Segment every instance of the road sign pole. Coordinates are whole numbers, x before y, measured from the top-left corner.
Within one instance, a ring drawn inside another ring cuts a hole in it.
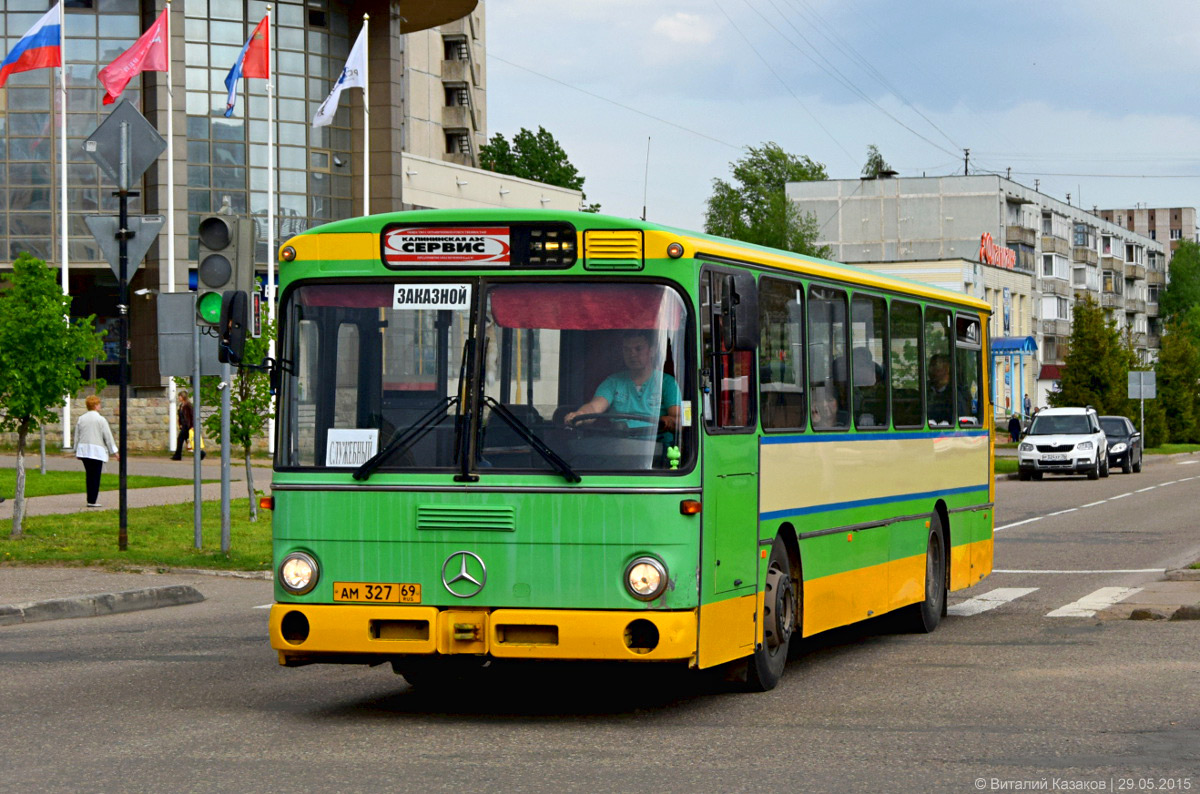
[[[119,305],[120,320],[119,357],[119,404],[120,410],[119,431],[119,551],[126,551],[128,547],[127,529],[128,525],[127,482],[128,382],[129,299],[128,290],[128,257],[129,135],[128,123],[122,122],[120,128],[120,157],[118,190],[119,206],[118,236],[119,256]]]

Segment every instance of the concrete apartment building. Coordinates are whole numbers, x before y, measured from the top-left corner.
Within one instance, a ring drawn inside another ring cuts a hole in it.
[[[1074,302],[1089,297],[1103,307],[1120,330],[1130,332],[1140,360],[1153,361],[1159,345],[1157,290],[1152,297],[1148,286],[1166,277],[1164,243],[1007,179],[995,175],[870,179],[790,183],[786,191],[802,212],[813,213],[821,230],[819,243],[831,246],[833,259],[932,284],[983,299],[994,307],[991,325],[994,401],[998,418],[1020,407],[1027,393],[1034,405],[1046,405],[1064,366]]]
[[[1148,302],[1156,304],[1160,290],[1165,287],[1171,259],[1183,240],[1200,242],[1200,235],[1196,223],[1196,211],[1195,207],[1151,208],[1138,206],[1132,209],[1104,209],[1097,212],[1103,219],[1147,237],[1164,243],[1165,248],[1166,270],[1148,272]],[[1151,318],[1151,334],[1161,334],[1161,327],[1156,318]]]
[[[314,225],[363,214],[363,91],[347,90],[330,127],[312,127],[312,117],[335,84],[367,12],[370,98],[370,212],[418,208],[491,207],[579,209],[581,193],[478,170],[479,149],[488,137],[485,6],[480,0],[274,0],[272,4],[276,125],[276,244]],[[256,257],[263,275],[268,264],[268,106],[264,79],[243,80],[232,117],[226,118],[226,75],[268,4],[259,0],[178,0],[171,5],[175,245],[172,257],[165,227],[131,282],[131,289],[169,290],[171,269],[176,291],[187,290],[195,272],[198,220],[225,204],[256,221]],[[160,0],[69,0],[64,11],[68,170],[67,187],[69,286],[75,316],[96,315],[98,328],[110,331],[109,360],[94,363],[96,374],[116,384],[117,281],[83,221],[86,214],[116,214],[117,203],[98,166],[82,151],[82,142],[108,114],[97,72],[132,45],[160,14]],[[56,69],[39,69],[10,76],[0,95],[0,267],[24,250],[61,268],[59,136]],[[131,383],[134,395],[161,395],[154,302],[141,300],[131,313]],[[146,72],[134,78],[123,93],[165,137],[169,107],[165,72]],[[46,11],[50,0],[0,0],[0,35],[9,49]],[[130,214],[168,214],[166,152],[146,173],[130,206]]]

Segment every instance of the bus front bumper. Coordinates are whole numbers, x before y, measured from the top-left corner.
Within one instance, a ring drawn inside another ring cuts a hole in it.
[[[440,609],[432,606],[308,605],[276,603],[270,611],[270,640],[282,666],[298,666],[314,663],[378,663],[405,656],[466,654],[515,659],[664,661],[695,660],[697,652],[697,611],[620,611],[528,609]]]

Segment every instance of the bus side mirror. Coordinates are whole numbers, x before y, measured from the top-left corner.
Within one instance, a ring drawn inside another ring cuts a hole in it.
[[[218,331],[218,362],[240,365],[243,359],[247,332],[249,298],[245,291],[237,290],[223,293]]]

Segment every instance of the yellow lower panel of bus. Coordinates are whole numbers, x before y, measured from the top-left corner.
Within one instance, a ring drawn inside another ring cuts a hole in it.
[[[807,581],[804,587],[803,620],[802,635],[806,636],[880,615],[924,599],[925,577],[925,554],[920,554],[883,564]],[[989,539],[955,547],[951,551],[951,590],[959,590],[976,584],[992,571],[993,542]]]
[[[750,655],[754,651],[756,641],[761,641],[761,627],[756,626],[756,616],[761,609],[762,593],[723,600],[700,607],[698,655],[698,667],[705,668]]]
[[[544,610],[503,609],[495,610],[439,610],[433,607],[274,604],[270,614],[271,646],[279,652],[281,664],[291,657],[319,661],[321,655],[490,654],[497,657],[539,659],[599,659],[653,661],[695,659],[697,639],[697,612],[693,610],[679,612]]]

